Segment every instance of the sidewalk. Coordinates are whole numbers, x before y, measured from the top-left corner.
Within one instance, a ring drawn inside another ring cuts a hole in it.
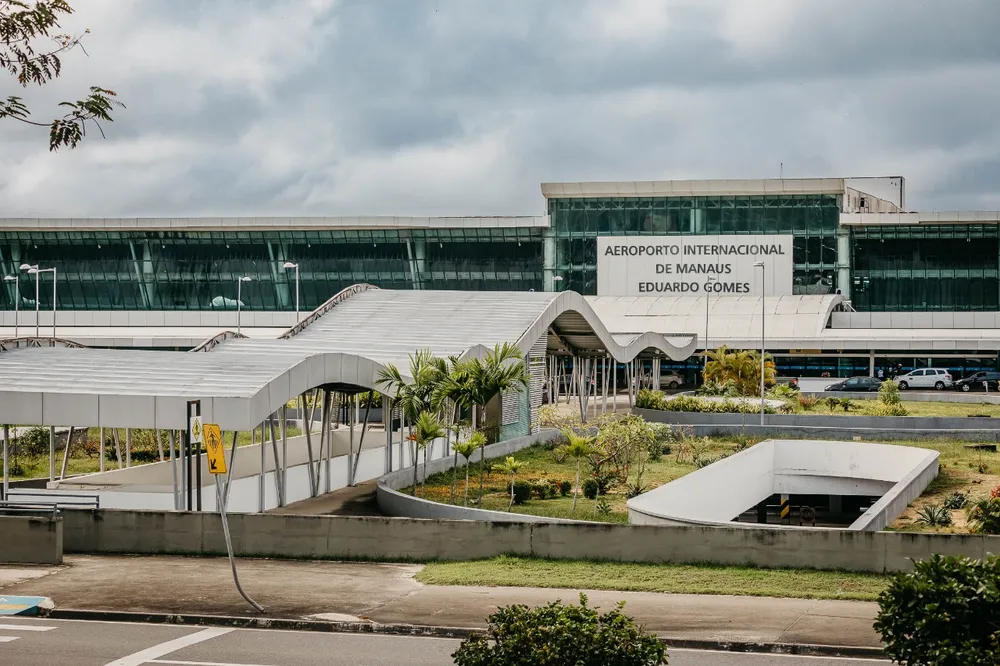
[[[269,618],[354,620],[447,627],[484,627],[486,616],[499,605],[518,603],[534,605],[557,599],[576,602],[577,591],[553,589],[426,586],[413,579],[421,565],[401,565],[265,560],[238,560],[243,589],[265,607]],[[52,597],[57,609],[66,609],[237,616],[255,615],[237,594],[226,558],[69,556],[63,567],[0,566],[0,592],[7,594]],[[587,591],[591,604],[609,609],[620,600],[626,601],[626,611],[653,631],[669,639],[726,642],[785,643],[877,648],[881,645],[872,625],[878,607],[874,603],[629,592]]]

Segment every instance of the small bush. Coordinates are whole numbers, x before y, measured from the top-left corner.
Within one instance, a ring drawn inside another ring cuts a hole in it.
[[[598,486],[597,481],[591,478],[589,478],[583,481],[581,489],[585,498],[590,499],[596,499],[598,492]]]
[[[602,496],[598,501],[596,505],[595,510],[598,515],[606,516],[612,514],[612,508],[610,504],[606,498]]]
[[[927,505],[918,511],[917,522],[928,526],[948,526],[952,524],[952,517],[950,511],[943,506],[935,505]]]
[[[518,666],[522,664],[542,664],[549,666],[657,666],[668,663],[665,644],[622,612],[625,603],[618,604],[614,610],[602,614],[587,606],[587,597],[581,593],[579,605],[567,605],[557,601],[535,608],[519,605],[501,607],[489,617],[486,635],[475,635],[464,640],[452,657],[456,666]]]
[[[968,494],[961,492],[954,492],[945,498],[943,505],[946,509],[953,510],[964,509],[968,502]]]
[[[974,469],[980,474],[986,474],[990,473],[990,467],[988,463],[984,461],[979,461],[976,463],[970,463],[970,467]]]
[[[803,410],[808,411],[814,408],[818,404],[819,400],[816,396],[802,394],[800,393],[796,398],[797,402]]]
[[[888,404],[880,401],[866,401],[861,410],[864,415],[881,417],[896,416],[904,416],[908,415],[908,411],[902,403],[892,403]]]
[[[828,409],[832,412],[836,410],[840,405],[840,398],[834,397],[826,397],[824,402]]]
[[[901,402],[900,393],[898,385],[894,380],[886,380],[881,383],[878,392],[880,402],[886,405],[899,405]]]
[[[879,610],[874,627],[885,645],[886,655],[895,662],[916,666],[1000,664],[1000,634],[996,622],[996,609],[1000,607],[1000,559],[992,555],[981,561],[960,557],[932,555],[930,559],[916,562],[914,573],[897,575],[878,599]]]
[[[661,405],[664,401],[664,394],[648,389],[642,389],[637,394],[635,403],[636,408],[645,409],[662,409]]]
[[[559,482],[559,491],[560,495],[564,497],[568,496],[571,492],[573,488],[572,482],[565,480]]]
[[[799,392],[789,384],[777,384],[766,392],[766,396],[770,398],[784,400],[794,398]]]
[[[48,455],[50,444],[50,432],[48,428],[38,427],[32,427],[23,433],[17,440],[19,451],[25,455],[32,456]]]
[[[626,497],[629,499],[636,497],[644,493],[647,489],[642,485],[637,483],[635,484],[628,484],[626,487]]]
[[[727,397],[740,397],[740,391],[736,381],[731,379],[724,382],[718,382],[714,380],[708,380],[704,382],[702,386],[696,390],[697,395]]]
[[[1000,534],[1000,497],[992,497],[986,498],[979,498],[966,507],[966,515],[972,533],[994,535]]]
[[[534,494],[538,499],[542,500],[546,499],[547,495],[547,484],[541,483],[530,483],[531,493]]]
[[[532,484],[525,481],[515,481],[513,487],[513,496],[515,505],[520,505],[529,500],[532,493]]]

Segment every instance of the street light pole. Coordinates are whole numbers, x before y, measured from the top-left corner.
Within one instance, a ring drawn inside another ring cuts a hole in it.
[[[300,310],[300,270],[299,263],[295,263],[287,261],[282,265],[286,270],[294,268],[295,272],[295,304],[296,324],[299,320]]]
[[[754,267],[759,267],[761,270],[761,279],[760,283],[761,293],[761,346],[760,369],[760,391],[761,395],[760,416],[760,425],[764,427],[765,411],[765,298],[764,294],[765,288],[765,266],[763,261],[754,262]]]
[[[39,286],[41,273],[51,272],[53,275],[53,327],[52,334],[53,340],[56,336],[56,321],[55,321],[57,305],[56,301],[57,289],[57,271],[55,267],[44,269],[40,269],[38,265],[32,265],[25,263],[18,268],[23,271],[27,271],[29,275],[35,275],[35,301],[36,323],[36,340],[39,336]]]
[[[248,276],[242,276],[237,279],[238,284],[237,301],[237,334],[241,335],[241,311],[242,307],[241,296],[242,283],[251,281],[252,278]]]
[[[20,300],[19,279],[18,275],[16,274],[12,276],[4,276],[4,282],[15,282],[15,296],[14,300],[15,304],[15,317],[14,321],[15,335],[15,339],[19,338],[19,304]]]
[[[708,287],[709,284],[718,280],[715,276],[709,275],[706,281],[706,289],[705,293],[706,297],[706,308],[705,331],[705,335],[703,361],[703,369],[707,370],[708,351],[709,349],[708,343],[709,337],[709,316],[710,294]]]

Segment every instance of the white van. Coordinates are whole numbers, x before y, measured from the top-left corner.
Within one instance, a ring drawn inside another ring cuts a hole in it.
[[[947,369],[935,368],[926,368],[911,371],[911,372],[898,376],[895,379],[901,390],[912,388],[933,388],[938,390],[942,390],[946,388],[952,388],[954,384],[951,374]]]

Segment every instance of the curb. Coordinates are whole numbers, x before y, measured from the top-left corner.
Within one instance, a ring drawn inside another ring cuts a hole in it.
[[[229,627],[234,628],[288,630],[333,633],[351,633],[431,637],[460,639],[485,632],[482,628],[452,627],[390,623],[307,620],[288,618],[249,617],[90,610],[56,608],[42,612],[45,617],[60,620],[76,620]],[[734,641],[668,638],[663,641],[671,648],[742,653],[762,653],[813,656],[885,659],[884,650],[874,647]]]

